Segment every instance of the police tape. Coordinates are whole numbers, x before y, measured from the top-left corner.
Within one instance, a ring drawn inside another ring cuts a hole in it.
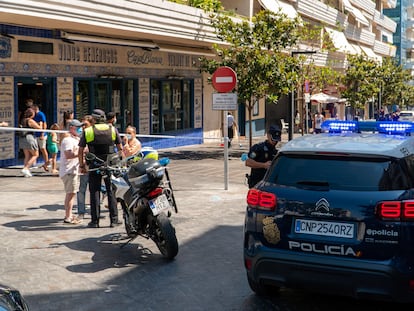
[[[152,134],[150,135],[140,134],[136,134],[136,137],[155,138],[179,139],[186,140],[210,140],[219,141],[223,139],[223,137],[209,137],[189,136],[185,136],[163,135],[156,135]],[[69,131],[65,130],[61,130],[39,129],[28,128],[12,127],[8,127],[0,126],[0,132],[4,131],[5,132],[34,132],[38,133],[42,132],[47,133],[68,133]],[[121,138],[122,137],[128,135],[125,133],[120,133]]]

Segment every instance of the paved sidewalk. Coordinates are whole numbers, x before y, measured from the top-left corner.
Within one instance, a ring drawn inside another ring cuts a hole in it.
[[[86,227],[87,219],[80,225],[63,224],[63,185],[60,179],[37,169],[33,169],[34,177],[23,178],[19,168],[0,168],[0,234],[3,238],[0,247],[0,282],[18,288],[26,298],[32,310],[241,310],[245,299],[251,295],[245,277],[242,259],[242,235],[244,218],[245,198],[247,188],[244,184],[244,174],[249,171],[239,157],[245,149],[239,147],[229,150],[229,189],[224,191],[224,172],[223,149],[218,143],[161,150],[159,155],[171,157],[170,174],[178,205],[179,213],[172,216],[180,246],[179,253],[173,262],[164,261],[153,242],[140,238],[120,249],[125,237],[123,226],[110,229],[108,216],[100,222],[103,228],[91,229]],[[107,209],[103,209],[103,214],[108,215]]]

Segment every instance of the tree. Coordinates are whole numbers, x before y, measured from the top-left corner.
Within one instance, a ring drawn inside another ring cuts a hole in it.
[[[379,93],[381,84],[380,68],[378,63],[373,60],[368,59],[362,55],[347,55],[349,66],[344,77],[344,83],[347,89],[342,92],[342,96],[346,98],[349,104],[354,108],[364,108],[365,104],[377,94]]]
[[[349,67],[344,77],[344,83],[347,88],[341,95],[346,97],[351,106],[355,108],[363,108],[368,101],[375,97],[379,96],[380,106],[396,104],[403,105],[411,102],[413,87],[408,84],[411,79],[411,75],[409,71],[404,69],[392,58],[383,58],[381,64],[373,60],[368,59],[361,55],[348,55]]]
[[[244,102],[248,110],[249,130],[249,145],[252,146],[252,110],[256,100],[266,97],[270,102],[275,102],[284,94],[288,94],[297,81],[298,61],[282,51],[295,45],[301,36],[300,30],[301,24],[298,18],[290,19],[283,13],[274,13],[263,9],[252,18],[252,22],[245,20],[235,20],[225,15],[215,15],[211,20],[219,39],[223,41],[222,45],[213,45],[218,57],[214,59],[201,58],[201,69],[212,74],[219,66],[228,66],[235,70],[237,77],[237,88],[238,98]]]

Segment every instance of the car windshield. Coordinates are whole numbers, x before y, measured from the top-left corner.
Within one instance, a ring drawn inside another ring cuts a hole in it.
[[[402,173],[405,170],[400,167],[399,161],[385,158],[375,158],[332,156],[298,155],[292,155],[282,154],[276,159],[269,171],[266,181],[285,186],[291,186],[301,188],[335,190],[374,191],[397,190],[412,188],[412,180],[406,174]]]
[[[412,117],[414,113],[410,112],[402,112],[398,115],[403,116],[408,116]]]

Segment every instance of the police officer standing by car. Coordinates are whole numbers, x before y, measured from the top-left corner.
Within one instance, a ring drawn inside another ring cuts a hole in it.
[[[267,133],[267,138],[264,142],[258,143],[252,146],[249,151],[247,161],[246,159],[245,165],[251,168],[250,176],[248,176],[248,185],[250,189],[258,182],[262,180],[274,157],[277,153],[276,145],[281,139],[281,131],[279,127],[275,125],[271,125]]]
[[[86,128],[82,134],[79,144],[79,161],[81,172],[84,173],[87,171],[85,162],[84,161],[84,148],[88,146],[89,151],[101,159],[106,160],[108,155],[115,153],[115,144],[119,153],[122,152],[122,142],[119,134],[111,124],[106,123],[106,117],[105,112],[99,109],[94,109],[92,115],[95,123],[91,126]],[[88,223],[88,227],[95,228],[99,228],[100,210],[100,199],[102,176],[98,171],[89,171],[89,185],[90,195],[91,217],[91,222]],[[118,220],[118,212],[116,199],[113,195],[111,187],[111,183],[109,178],[104,178],[104,180],[108,197],[108,205],[110,216],[110,228],[123,223]],[[100,164],[94,163],[88,163],[89,168],[96,168]]]

